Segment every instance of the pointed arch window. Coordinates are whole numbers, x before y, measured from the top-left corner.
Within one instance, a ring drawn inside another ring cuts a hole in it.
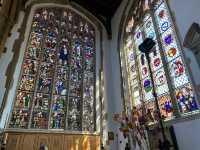
[[[157,95],[158,95],[159,105],[162,117],[166,119],[172,119],[175,114],[179,113],[184,115],[185,113],[194,112],[199,109],[197,101],[192,83],[190,79],[189,74],[185,65],[181,48],[175,30],[170,14],[167,4],[164,0],[159,0],[161,1],[156,2],[153,8],[146,13],[141,23],[136,26],[130,26],[129,23],[133,18],[133,16],[129,17],[131,18],[126,28],[124,44],[124,50],[128,79],[129,94],[133,104],[139,111],[145,107],[147,114],[151,116],[149,122],[155,122],[155,117],[154,113],[156,108],[155,107],[154,97],[152,93],[152,82],[154,82]],[[147,37],[153,39],[156,43],[153,49],[153,52],[150,53],[150,64],[153,75],[153,81],[151,81],[149,74],[149,70],[146,58],[144,54],[139,51],[138,47],[143,41]]]
[[[9,128],[42,129],[54,129],[78,131],[95,131],[95,69],[96,71],[95,62],[96,58],[95,49],[96,35],[95,30],[92,24],[84,18],[74,11],[68,8],[56,7],[39,8],[34,12],[29,39],[27,45],[24,55],[24,60],[22,66],[19,82],[16,94],[16,98],[9,124]]]

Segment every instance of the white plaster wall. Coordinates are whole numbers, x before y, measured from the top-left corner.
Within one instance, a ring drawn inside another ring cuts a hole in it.
[[[199,143],[200,135],[200,120],[198,119],[199,120],[187,121],[189,122],[180,123],[173,125],[174,127],[177,140],[178,146],[179,146],[179,150],[199,150],[200,148],[200,141]]]
[[[170,7],[173,13],[175,18],[178,30],[180,34],[180,39],[182,44],[183,42],[183,41],[188,30],[192,23],[195,22],[200,24],[200,8],[199,10],[200,5],[200,1],[198,0],[169,0]],[[184,47],[185,56],[191,60],[190,68],[191,66],[192,75],[196,85],[199,85],[200,83],[200,76],[199,78],[200,73],[200,69],[197,63],[196,59],[191,51],[185,48]]]
[[[107,59],[109,59],[108,64],[109,65],[109,69],[107,72],[108,76],[109,74],[109,80],[107,84],[110,86],[108,93],[109,91],[110,95],[109,93],[108,108],[108,127],[109,131],[113,131],[115,135],[115,137],[114,141],[110,143],[110,149],[113,150],[123,150],[127,139],[124,139],[123,135],[122,134],[119,130],[119,124],[113,121],[112,117],[114,113],[117,113],[123,111],[123,101],[121,95],[121,85],[120,64],[118,48],[118,41],[119,27],[123,11],[128,1],[129,0],[124,0],[121,4],[119,8],[117,10],[113,18],[112,19],[112,40],[110,40],[110,48],[108,52],[107,52],[109,56]]]
[[[199,10],[200,5],[200,1],[198,0],[170,0],[169,3],[170,9],[171,9],[175,19],[180,38],[181,44],[183,44],[183,41],[188,30],[193,22],[199,23],[200,25],[200,8]],[[189,121],[180,123],[173,125],[174,127],[177,140],[178,144],[180,150],[192,150],[199,150],[200,145],[199,141],[200,137],[200,120],[192,120],[194,121]],[[189,70],[190,71],[192,72],[192,77],[195,83],[195,85],[199,85],[200,83],[200,69],[198,65],[195,57],[192,52],[188,49],[184,47],[184,53],[187,59],[188,58],[189,58],[191,62]]]
[[[21,11],[18,18],[17,22],[14,26],[11,32],[11,37],[8,38],[6,42],[5,46],[7,49],[6,53],[3,53],[3,54],[0,59],[0,84],[0,104],[2,104],[3,97],[5,92],[5,85],[7,77],[5,75],[7,68],[12,59],[13,55],[13,46],[16,39],[18,39],[19,35],[19,33],[17,31],[20,27],[23,21],[24,16],[24,12]],[[3,112],[2,117],[0,121],[0,129],[4,128],[9,115],[9,111],[10,111],[12,105],[12,101],[9,96],[9,98],[5,106],[5,108]],[[13,94],[14,96],[14,93]]]

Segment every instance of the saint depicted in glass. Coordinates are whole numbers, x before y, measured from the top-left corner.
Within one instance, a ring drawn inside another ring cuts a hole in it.
[[[95,62],[95,30],[92,24],[78,14],[68,8],[52,7],[42,8],[36,10],[34,14],[29,38],[24,55],[24,60],[22,65],[22,69],[13,110],[10,121],[9,127],[12,128],[54,129],[81,131],[88,131],[93,132],[95,129],[95,83],[95,69],[96,71]]]

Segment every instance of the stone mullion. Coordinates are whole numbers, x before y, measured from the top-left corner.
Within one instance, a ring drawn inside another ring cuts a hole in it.
[[[129,53],[126,51],[129,51],[127,47],[125,51],[127,52],[125,52],[126,54],[127,66],[128,80],[128,89],[129,93],[128,91],[129,95],[129,99],[127,101],[129,102],[126,102],[130,105],[129,106],[131,105],[132,108],[133,103],[132,105],[132,100],[130,100],[134,98],[133,93],[133,91],[131,83],[131,77],[130,73],[131,75],[130,62],[128,60],[129,58],[127,53]],[[127,104],[126,106],[128,106]]]
[[[139,90],[140,95],[141,93],[140,100],[142,104],[141,108],[142,106],[142,115],[145,115],[146,111],[145,101],[144,100],[145,98],[144,93],[142,87],[143,86],[142,82],[142,78],[140,77],[139,68],[139,64],[137,60],[138,60],[138,56],[140,56],[136,54],[136,48],[136,47],[133,48],[135,49],[134,52],[136,55],[135,56],[135,64],[137,75],[136,80],[137,78]]]
[[[127,104],[128,106],[127,101],[131,100],[130,99],[131,98],[133,98],[132,92],[131,88],[132,90],[130,80],[130,71],[129,66],[130,68],[129,64],[128,59],[127,49],[129,48],[124,48],[124,60],[126,68],[125,72],[126,70],[126,75],[128,78],[127,86],[128,88],[128,98],[129,100],[127,100],[125,98],[125,109],[127,112]]]

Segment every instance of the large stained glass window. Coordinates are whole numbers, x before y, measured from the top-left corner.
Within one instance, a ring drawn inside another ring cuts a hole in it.
[[[49,8],[41,8],[36,10],[33,17],[32,25],[27,47],[25,51],[23,64],[16,95],[14,106],[9,125],[10,128],[47,129],[54,129],[78,131],[88,131],[93,132],[95,129],[95,72],[95,28],[85,19],[70,9],[67,8],[51,7]]]
[[[165,119],[172,119],[175,113],[174,103],[178,109],[178,112],[182,114],[198,110],[198,106],[194,92],[187,70],[186,71],[184,60],[183,60],[181,48],[178,41],[171,18],[169,10],[165,1],[161,0],[155,3],[152,12],[148,11],[141,22],[135,25],[132,23],[130,26],[130,22],[135,22],[131,20],[133,20],[134,16],[128,17],[130,18],[127,24],[125,33],[124,37],[125,39],[124,43],[125,43],[123,52],[125,57],[128,76],[129,86],[129,94],[134,106],[139,110],[145,108],[147,118],[149,122],[155,122],[156,118],[155,111],[156,113],[155,99],[152,93],[152,82],[154,82],[156,92],[158,100],[161,116]],[[139,51],[138,46],[142,43],[145,38],[152,38],[156,44],[153,48],[150,54],[150,68],[148,68],[147,60],[145,54]],[[153,81],[150,78],[149,69],[152,69]]]

